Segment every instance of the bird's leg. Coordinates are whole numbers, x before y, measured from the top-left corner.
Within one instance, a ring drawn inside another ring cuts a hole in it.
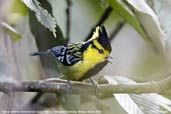
[[[70,95],[72,93],[70,80],[68,80],[67,85],[67,94]]]
[[[90,80],[92,83],[95,89],[95,92],[97,96],[99,96],[98,92],[99,86],[97,82],[92,78],[90,78]]]

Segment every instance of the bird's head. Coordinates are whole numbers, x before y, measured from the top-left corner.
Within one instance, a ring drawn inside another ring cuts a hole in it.
[[[112,50],[111,46],[106,30],[104,26],[99,26],[97,27],[96,28],[91,38],[91,39],[88,40],[85,44],[85,45],[87,48],[85,51],[85,57],[89,58],[87,59],[92,59],[94,61],[99,62],[97,61],[102,62],[106,60],[109,60],[111,58],[110,54]]]
[[[106,30],[104,26],[97,26],[95,30],[91,39],[89,40],[93,40],[95,43],[97,41],[104,49],[110,52],[111,52],[112,49],[111,46],[108,36]]]

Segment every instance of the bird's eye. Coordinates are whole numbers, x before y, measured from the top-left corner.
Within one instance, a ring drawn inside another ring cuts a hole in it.
[[[103,49],[99,49],[99,53],[103,53],[104,52]]]

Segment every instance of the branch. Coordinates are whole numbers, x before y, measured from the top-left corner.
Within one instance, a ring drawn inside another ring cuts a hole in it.
[[[124,26],[126,22],[124,21],[122,21],[118,23],[115,28],[114,28],[109,36],[110,41],[112,41],[119,32],[123,27]]]
[[[103,85],[101,86],[100,89],[99,93],[102,94],[99,96],[104,97],[109,97],[114,93],[121,93],[134,94],[138,94],[155,93],[162,94],[166,92],[171,89],[171,76],[168,77],[162,80],[157,82],[158,81],[152,81],[143,83],[129,84],[125,84],[109,85],[111,84]]]
[[[66,0],[67,5],[66,12],[66,40],[65,44],[69,44],[68,43],[70,40],[70,24],[71,26],[70,21],[71,18],[70,13],[70,8],[72,3],[71,0]]]
[[[92,36],[93,32],[97,26],[99,26],[103,24],[109,16],[110,15],[112,11],[112,7],[108,6],[110,7],[106,8],[104,12],[99,20],[95,25],[96,26],[93,26],[91,30],[87,36],[86,37],[84,41],[86,41]]]
[[[99,88],[98,93],[99,91],[99,97],[103,98],[105,97],[109,97],[113,95],[113,93],[123,93],[136,94],[153,93],[157,93],[161,94],[171,89],[171,76],[168,77],[158,82],[155,81],[143,83],[131,84],[119,84],[115,85],[109,84],[99,84]],[[0,91],[7,92],[41,92],[60,93],[67,93],[67,80],[56,79],[56,81],[54,82],[46,81],[42,80],[34,81],[13,82],[0,82]],[[72,93],[75,94],[80,94],[87,95],[85,94],[91,95],[95,95],[95,91],[92,84],[83,82],[71,81],[71,85]]]

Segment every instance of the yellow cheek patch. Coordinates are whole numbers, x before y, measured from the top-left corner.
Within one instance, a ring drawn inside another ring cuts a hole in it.
[[[105,50],[104,49],[104,53],[100,54],[98,50],[92,47],[92,45],[90,45],[87,49],[83,54],[84,54],[83,57],[84,57],[83,60],[84,58],[83,62],[86,61],[86,63],[93,64],[94,65],[99,63],[105,61],[106,58],[109,54],[109,52]],[[103,49],[105,48],[100,48]]]

